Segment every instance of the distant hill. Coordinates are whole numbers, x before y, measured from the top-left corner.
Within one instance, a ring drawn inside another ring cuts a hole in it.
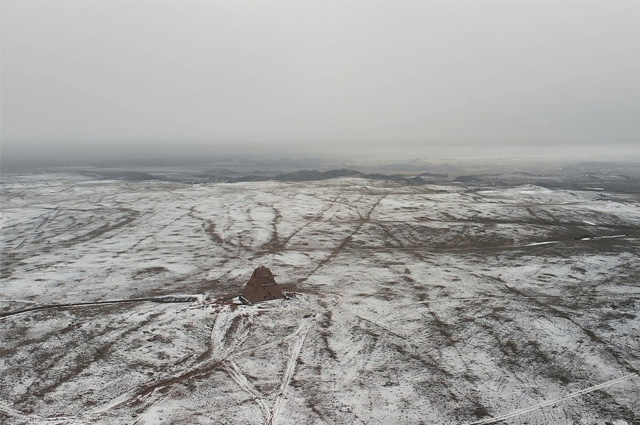
[[[455,182],[476,182],[480,181],[479,176],[475,175],[463,175],[458,177],[453,180]]]
[[[324,172],[316,170],[305,170],[282,174],[275,176],[274,179],[280,181],[312,181],[323,180],[342,177],[364,177],[365,175],[357,170],[347,169],[339,169],[335,170],[331,170]]]
[[[444,178],[448,178],[449,176],[448,174],[432,173],[428,172],[424,172],[419,175],[422,177],[427,177]]]

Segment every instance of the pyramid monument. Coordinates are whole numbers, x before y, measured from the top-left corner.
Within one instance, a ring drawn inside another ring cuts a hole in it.
[[[275,279],[270,269],[264,266],[261,266],[255,269],[249,281],[245,287],[240,297],[243,302],[254,303],[277,299],[286,299]]]

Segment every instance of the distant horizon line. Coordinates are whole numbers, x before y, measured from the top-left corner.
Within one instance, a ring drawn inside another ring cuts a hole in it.
[[[483,163],[501,161],[529,163],[562,163],[567,164],[590,163],[629,163],[640,162],[640,155],[606,154],[588,154],[577,156],[572,156],[557,154],[528,154],[524,155],[498,154],[440,157],[434,157],[363,158],[343,157],[326,154],[318,154],[298,155],[294,154],[224,153],[197,157],[193,156],[172,157],[171,155],[145,158],[135,156],[131,157],[106,156],[99,158],[63,158],[59,157],[49,158],[7,158],[0,153],[0,171],[78,168],[162,167],[214,166],[227,162],[231,164],[246,165],[253,162],[257,166],[281,166],[289,168],[308,169],[321,168],[319,169],[338,168],[345,166],[354,167],[372,165],[381,166],[404,165],[442,165],[475,162]]]

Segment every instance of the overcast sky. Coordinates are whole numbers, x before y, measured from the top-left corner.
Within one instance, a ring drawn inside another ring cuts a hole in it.
[[[335,156],[430,157],[487,154],[640,154],[640,1],[623,2],[427,1],[404,2],[342,1],[174,1],[1,1],[1,129],[3,158],[123,155],[213,155],[221,153],[327,154]]]

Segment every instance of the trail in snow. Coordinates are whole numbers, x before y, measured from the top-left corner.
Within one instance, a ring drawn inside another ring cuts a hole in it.
[[[57,304],[37,305],[23,309],[0,313],[0,318],[2,318],[38,310],[64,308],[93,306],[107,304],[132,303],[148,302],[165,303],[192,303],[197,302],[202,303],[204,298],[203,294],[185,295],[171,295],[139,298],[123,299],[99,301],[84,302]]]
[[[57,206],[53,209],[53,213],[49,213],[39,224],[32,232],[37,234],[32,238],[34,239],[42,232],[38,233],[37,233],[42,226],[50,221],[56,217],[60,211],[59,206]]]
[[[467,425],[478,425],[493,424],[536,410],[568,400],[591,392],[606,388],[625,381],[640,375],[633,373],[619,378],[615,379],[590,387],[571,393],[563,397],[553,399],[525,408],[516,410],[508,414],[494,418],[490,418],[470,423]]]
[[[239,315],[234,312],[220,312],[217,316],[211,331],[210,340],[210,349],[209,354],[205,359],[170,377],[152,382],[121,395],[88,413],[88,416],[101,415],[113,409],[136,400],[141,400],[153,394],[159,389],[171,385],[183,379],[191,377],[219,362],[224,361],[237,347],[242,345],[248,336],[247,332],[236,336],[233,344],[225,344],[227,334],[232,326],[234,318]]]
[[[25,419],[43,419],[40,417],[26,414],[19,411],[10,407],[2,405],[0,405],[0,413],[2,413],[8,416],[13,417],[17,417]]]
[[[251,395],[263,412],[265,419],[268,420],[271,418],[271,412],[267,404],[262,396],[255,387],[251,384],[235,362],[232,360],[226,360],[223,364],[224,369],[237,384],[241,388],[250,395]]]
[[[216,319],[212,329],[210,342],[211,350],[211,358],[218,361],[223,359],[229,355],[233,348],[225,343],[227,333],[232,325],[234,318],[239,314],[235,313],[221,312],[216,316]],[[240,345],[238,340],[235,345]]]
[[[522,246],[538,246],[542,245],[555,244],[561,242],[559,241],[547,241],[543,242],[540,242],[530,243]]]
[[[48,418],[33,414],[26,414],[7,406],[0,405],[0,412],[7,416],[29,421],[28,423],[33,424],[67,425],[78,424],[78,425],[86,423],[76,416],[59,416],[52,418]]]
[[[280,391],[277,395],[271,415],[265,423],[265,425],[276,425],[280,413],[285,400],[287,390],[295,371],[295,367],[307,334],[312,324],[313,318],[308,318],[303,320],[296,332],[297,336],[290,348],[290,355],[285,370],[283,380],[280,387]]]
[[[403,303],[388,303],[391,305],[401,307],[401,306],[420,305],[441,304],[447,302],[474,301],[485,300],[518,300],[524,298],[562,299],[567,297],[560,295],[523,295],[518,297],[504,296],[497,295],[495,296],[471,297],[448,297],[444,299],[415,301]],[[603,294],[590,294],[572,295],[573,298],[598,298],[615,299],[619,298],[628,299],[636,299],[640,297],[640,293]]]

